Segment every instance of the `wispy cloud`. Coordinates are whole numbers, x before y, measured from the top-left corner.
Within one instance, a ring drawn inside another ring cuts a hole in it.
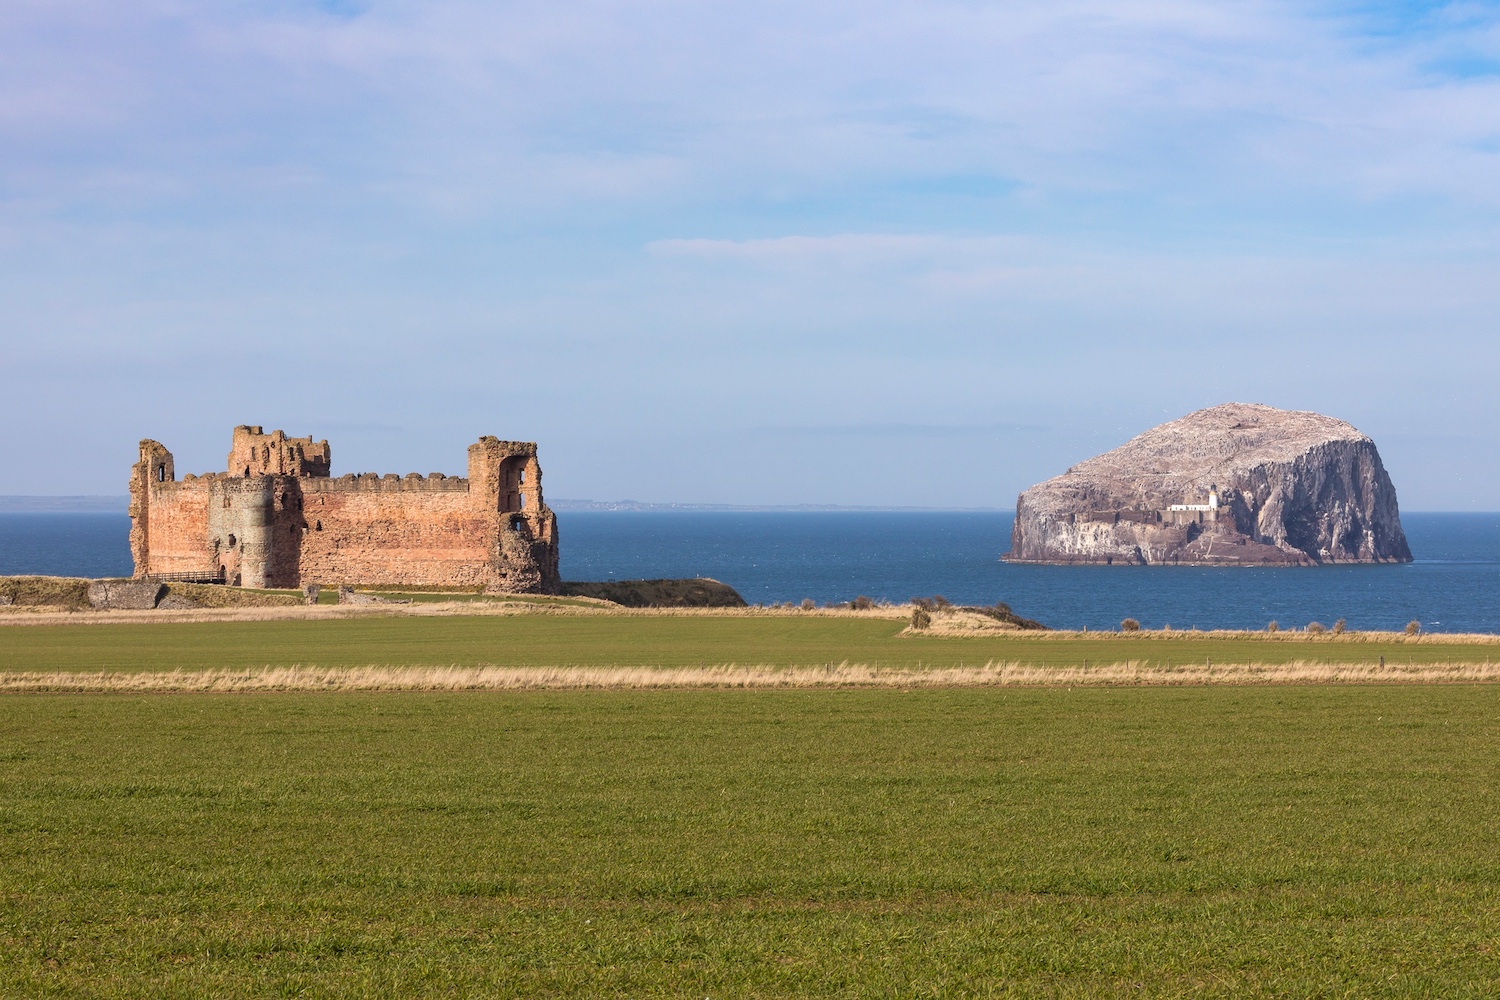
[[[210,456],[223,448],[201,425],[247,418],[224,386],[249,384],[272,412],[347,413],[350,455],[385,447],[376,423],[469,441],[476,428],[542,437],[609,481],[569,480],[574,495],[662,494],[669,475],[684,496],[731,496],[745,463],[706,444],[727,427],[961,428],[1025,422],[1055,403],[1077,427],[1122,426],[1242,394],[1419,432],[1486,413],[1500,249],[1500,12],[1492,3],[1293,3],[1280,0],[1019,0],[1001,5],[945,0],[583,1],[567,5],[471,0],[141,0],[11,0],[0,6],[0,389],[49,438],[68,421],[82,440],[159,379],[193,404],[152,411]],[[994,496],[864,495],[891,482],[811,435],[784,455],[831,491],[778,501],[986,503]],[[615,442],[674,427],[686,398],[703,417],[671,473],[617,460]],[[1436,496],[1459,453],[1410,454]],[[729,486],[705,491],[689,480],[710,468]]]
[[[788,261],[801,262],[818,259],[894,260],[958,256],[988,257],[1016,246],[1021,240],[1003,237],[968,238],[931,234],[848,233],[825,236],[794,235],[769,238],[740,240],[699,238],[659,240],[648,243],[645,248],[648,253],[658,256],[758,262]]]
[[[1396,31],[1381,12],[1274,3],[1206,4],[1185,0],[1024,2],[995,7],[968,4],[597,2],[566,6],[464,3],[161,3],[127,6],[85,1],[71,4],[16,3],[0,14],[0,119],[10,152],[0,157],[12,192],[45,191],[48,181],[167,173],[185,187],[244,183],[246,169],[305,179],[316,190],[355,183],[372,196],[500,210],[577,198],[661,202],[814,195],[832,184],[909,193],[930,177],[996,178],[978,197],[1112,195],[1209,197],[1279,188],[1367,198],[1434,194],[1494,207],[1496,157],[1485,144],[1500,135],[1500,79],[1486,69],[1500,58],[1494,9],[1449,4]]]

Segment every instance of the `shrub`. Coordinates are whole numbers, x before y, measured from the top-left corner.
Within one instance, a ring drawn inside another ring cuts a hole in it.
[[[1347,624],[1346,619],[1340,618],[1335,623],[1332,630],[1334,635],[1341,635],[1345,633],[1347,629]]]
[[[1279,625],[1277,621],[1273,620],[1268,623],[1267,630],[1268,633],[1277,633],[1279,630]]]
[[[1417,620],[1412,620],[1405,626],[1405,634],[1409,636],[1416,636],[1420,634],[1421,630],[1421,623]]]
[[[994,607],[978,607],[964,606],[959,608],[960,611],[976,613],[1017,627],[1024,630],[1046,630],[1046,626],[1034,620],[1021,617],[1017,615],[1003,602],[998,602]]]
[[[1317,635],[1323,634],[1328,630],[1321,622],[1313,621],[1306,626],[1306,632],[1310,634]]]
[[[1122,620],[1120,627],[1123,632],[1135,632],[1140,630],[1141,626],[1139,621],[1133,618],[1126,618]]]
[[[920,597],[912,597],[911,604],[915,607],[924,611],[931,612],[935,607],[934,603],[931,599]]]
[[[861,594],[855,598],[851,605],[854,610],[870,610],[875,606],[875,602],[870,598]]]
[[[915,629],[926,629],[931,623],[931,616],[929,611],[922,607],[918,606],[913,609],[911,620],[911,627]]]
[[[945,609],[952,606],[950,601],[941,595],[934,595],[932,602],[936,609]]]
[[[811,611],[816,607],[815,602],[810,598],[804,598],[802,601],[800,606],[803,611]]]
[[[605,600],[628,607],[748,607],[743,597],[731,587],[718,581],[704,578],[687,579],[645,579],[584,582],[579,581],[563,582],[561,589],[561,595],[587,597]]]

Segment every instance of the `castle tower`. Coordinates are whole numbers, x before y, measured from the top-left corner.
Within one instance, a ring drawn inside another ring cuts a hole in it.
[[[274,578],[275,560],[275,549],[272,531],[275,480],[270,476],[255,476],[239,490],[235,505],[238,509],[241,534],[239,539],[241,587],[260,589],[269,586]]]
[[[302,477],[328,477],[331,469],[331,452],[327,441],[315,442],[311,436],[303,438],[288,438],[281,429],[265,435],[261,426],[241,425],[233,429],[231,449],[226,464],[230,474],[246,477],[265,475],[286,475]]]

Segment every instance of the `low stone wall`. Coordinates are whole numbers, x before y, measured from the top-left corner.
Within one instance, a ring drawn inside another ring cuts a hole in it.
[[[109,580],[96,580],[88,585],[88,599],[91,606],[99,610],[153,610],[166,593],[167,587],[158,581],[146,579],[125,581]]]

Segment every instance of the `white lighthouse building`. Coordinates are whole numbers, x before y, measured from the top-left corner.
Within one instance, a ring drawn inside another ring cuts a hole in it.
[[[1216,485],[1211,485],[1209,493],[1208,502],[1204,504],[1174,504],[1169,506],[1168,510],[1174,512],[1191,512],[1208,513],[1215,519],[1220,505],[1219,496]]]

